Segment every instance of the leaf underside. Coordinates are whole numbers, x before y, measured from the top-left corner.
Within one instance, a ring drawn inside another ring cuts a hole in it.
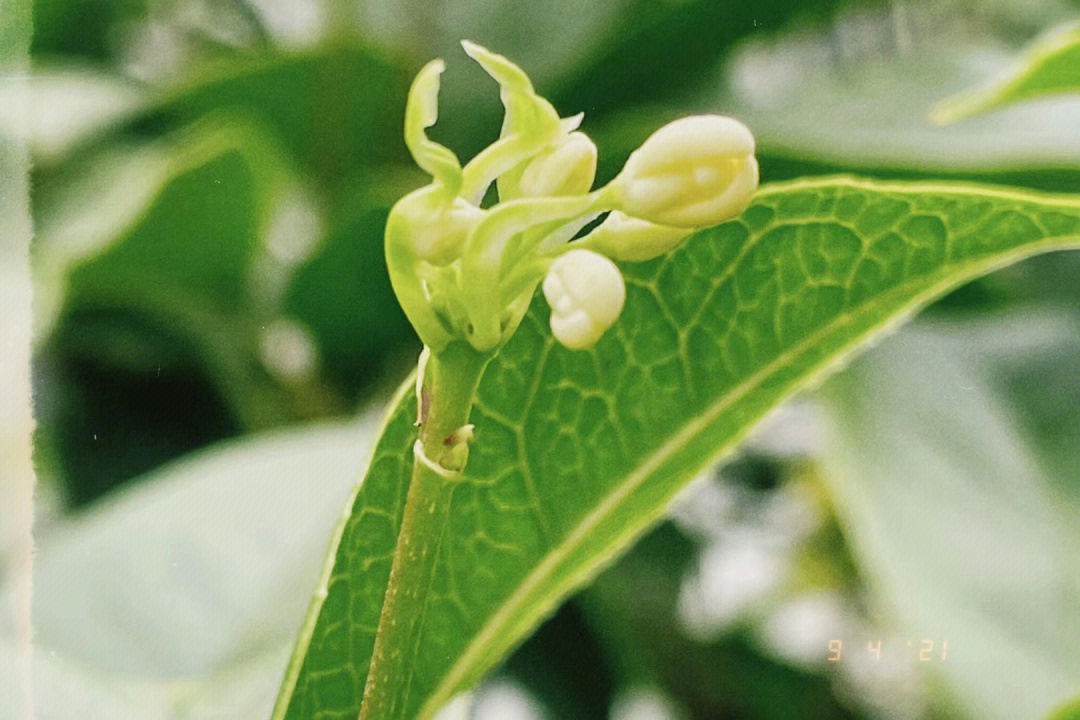
[[[669,501],[703,469],[731,450],[758,420],[801,387],[818,380],[876,334],[936,297],[965,281],[1037,252],[1080,245],[1080,200],[959,185],[879,183],[833,178],[765,187],[740,219],[696,234],[675,251],[654,261],[624,266],[628,299],[621,319],[591,351],[573,353],[555,344],[547,330],[548,310],[536,301],[519,331],[488,369],[472,416],[477,435],[464,481],[456,487],[420,636],[408,676],[400,678],[407,699],[394,718],[428,717],[454,693],[468,687],[501,660],[543,617],[662,516]],[[315,603],[282,687],[275,718],[356,718],[402,512],[412,456],[415,397],[406,387],[394,407],[334,552],[322,603]]]
[[[1058,94],[1080,92],[1080,22],[1059,28],[1029,49],[1010,71],[986,85],[945,100],[934,109],[932,118],[939,123],[952,122],[1027,100]]]
[[[1074,372],[1080,340],[1075,316],[1048,314],[1045,309],[1012,316],[1003,313],[980,321],[922,322],[888,339],[825,386],[828,414],[822,434],[822,478],[866,585],[901,637],[919,638],[918,649],[934,646],[949,659],[931,666],[944,691],[935,701],[959,715],[980,720],[1035,720],[1080,688],[1080,570],[1075,551],[1080,535],[1080,504],[1071,498],[1077,466],[1053,473],[1053,456],[1028,438],[1020,402],[1038,394],[1027,387],[1011,389],[1018,378],[1047,385],[1067,404],[1079,395],[1076,383],[1045,374],[1045,357],[1057,357],[1056,366]],[[1076,438],[1079,427],[1061,412],[1053,421],[1069,438]]]

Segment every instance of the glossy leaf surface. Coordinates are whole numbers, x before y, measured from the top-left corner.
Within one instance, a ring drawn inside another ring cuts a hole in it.
[[[697,234],[672,254],[655,261],[624,267],[629,292],[623,317],[591,352],[572,352],[555,345],[547,330],[547,306],[536,302],[521,329],[486,372],[472,417],[478,431],[465,479],[453,492],[450,530],[443,540],[419,646],[405,649],[414,656],[404,717],[427,717],[499,662],[564,596],[582,585],[661,516],[670,500],[696,473],[729,451],[766,412],[837,365],[874,336],[950,288],[1027,255],[1080,243],[1080,202],[1071,199],[963,186],[866,183],[843,178],[766,187],[741,219]],[[407,386],[381,440],[338,547],[324,602],[310,619],[285,682],[275,717],[352,718],[357,713],[400,519],[411,462],[415,402]]]

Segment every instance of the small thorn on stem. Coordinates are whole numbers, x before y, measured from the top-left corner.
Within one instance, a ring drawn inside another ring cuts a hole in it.
[[[443,468],[456,472],[462,472],[467,462],[469,451],[469,447],[474,438],[474,427],[471,423],[458,428],[443,440],[444,447],[449,448],[441,456],[439,463]]]
[[[444,446],[451,447],[460,444],[471,444],[475,436],[475,426],[472,424],[467,424],[457,429],[444,439]]]

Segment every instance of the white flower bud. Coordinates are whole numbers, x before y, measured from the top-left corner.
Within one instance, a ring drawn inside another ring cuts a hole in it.
[[[695,230],[688,228],[681,228],[654,224],[645,220],[629,217],[618,211],[612,211],[607,219],[589,234],[584,242],[591,248],[615,260],[629,262],[645,261],[667,253]]]
[[[754,140],[749,130],[736,119],[718,115],[702,115],[679,119],[657,130],[629,158],[623,170],[613,184],[622,210],[629,215],[663,225],[688,228],[712,226],[736,216],[748,205],[758,184],[758,167],[754,155]]]
[[[568,195],[581,195],[589,191],[594,181],[597,163],[597,147],[583,132],[572,132],[557,146],[533,159],[526,167],[521,177],[519,185],[521,194],[526,197],[548,197]]]
[[[556,340],[570,349],[585,349],[595,344],[620,315],[625,301],[625,285],[620,271],[611,260],[589,250],[573,249],[558,257],[552,264],[543,282],[543,292],[551,308],[551,329]]]

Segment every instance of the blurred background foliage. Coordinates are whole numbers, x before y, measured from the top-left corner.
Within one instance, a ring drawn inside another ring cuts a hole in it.
[[[691,110],[733,113],[755,130],[764,182],[822,173],[983,181],[1080,192],[1080,98],[1050,98],[941,129],[925,118],[932,102],[991,76],[1037,34],[1080,13],[1077,0],[764,0],[752,3],[698,0],[39,0],[33,6],[31,122],[23,124],[0,104],[0,130],[21,133],[33,156],[36,453],[46,507],[39,603],[46,603],[43,641],[93,666],[110,664],[73,640],[60,579],[49,596],[49,567],[89,593],[104,577],[80,577],[70,558],[93,535],[106,555],[130,536],[100,528],[161,502],[159,465],[216,442],[262,431],[354,416],[360,406],[380,403],[412,365],[419,347],[392,295],[382,261],[382,226],[391,203],[423,181],[408,161],[400,131],[405,92],[413,73],[432,56],[448,58],[436,136],[466,158],[497,137],[501,110],[494,87],[456,47],[462,37],[480,42],[520,62],[562,115],[585,111],[584,128],[599,144],[603,181],[658,124]],[[1053,695],[1076,678],[1067,644],[1080,642],[1054,622],[1078,609],[1065,602],[1041,609],[1020,634],[1008,620],[1026,606],[1021,580],[1058,592],[1027,558],[1077,537],[1037,527],[1080,526],[1080,262],[1075,253],[1036,258],[967,286],[936,304],[914,328],[881,346],[818,394],[788,409],[714,477],[706,478],[666,522],[544,626],[475,697],[473,716],[485,718],[851,718],[1026,717],[1034,687]],[[357,460],[344,433],[315,455],[342,484],[313,491],[325,503],[284,546],[293,560],[268,567],[267,594],[306,602],[327,528],[343,502]],[[938,641],[966,632],[989,658],[983,675],[955,677],[946,662],[927,670],[901,652],[888,663],[829,662],[823,649],[833,637],[904,639],[912,626]],[[222,671],[245,648],[276,669],[297,620],[269,613],[262,626],[210,659],[154,667],[150,674],[208,677],[225,696],[254,671]],[[995,568],[976,569],[960,592],[943,587],[954,574],[917,530],[927,522],[957,524],[957,534],[976,533],[1015,575],[1006,585],[986,585]],[[233,490],[281,499],[278,470],[262,487]],[[94,641],[112,648],[125,630],[104,628]],[[184,656],[176,637],[159,640],[162,656]],[[1003,686],[1003,657],[1022,668]],[[198,717],[198,700],[184,699],[185,717]],[[851,477],[877,479],[855,493]],[[1018,509],[1016,497],[1044,497]],[[278,670],[261,674],[272,689]],[[145,598],[164,592],[147,582]],[[123,614],[123,600],[103,604]]]

